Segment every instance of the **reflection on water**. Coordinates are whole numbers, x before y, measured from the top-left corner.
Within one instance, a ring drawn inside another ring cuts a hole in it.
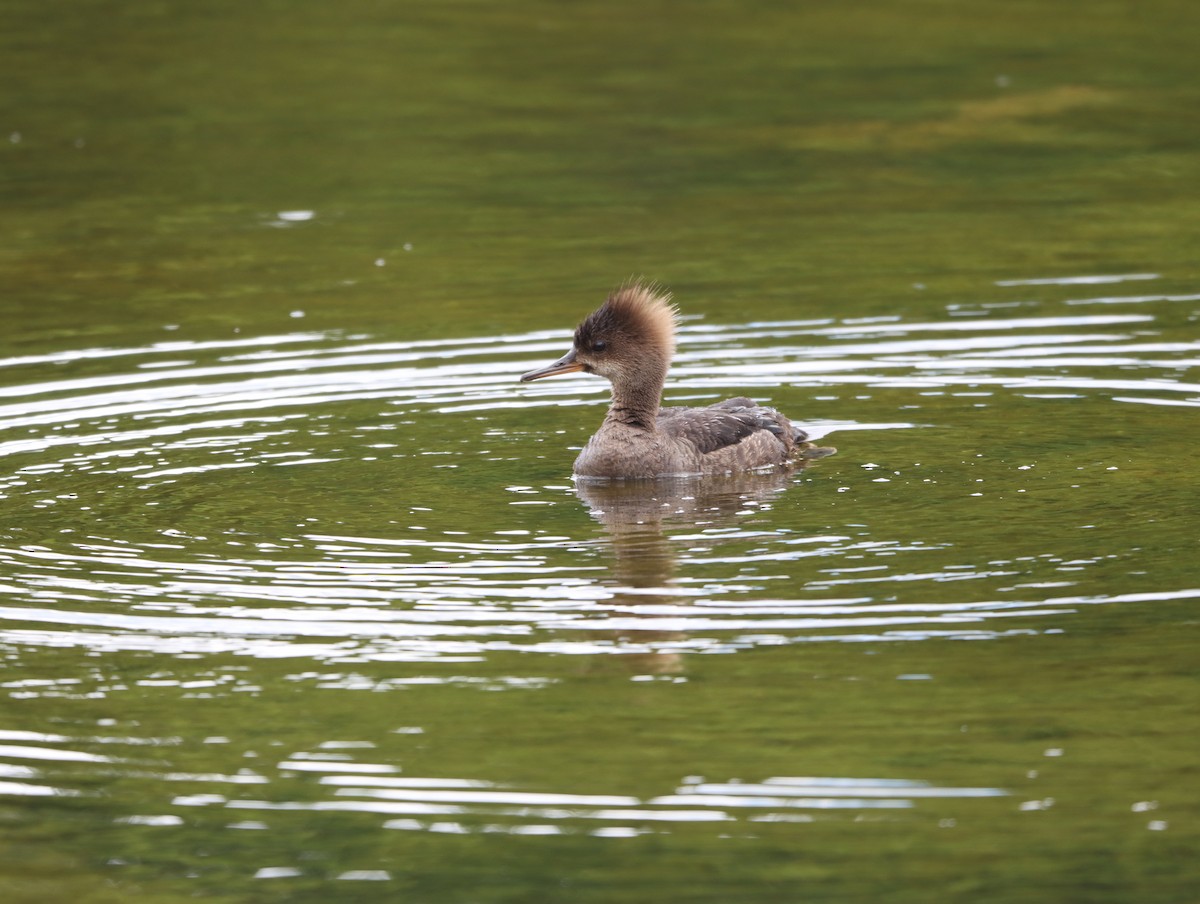
[[[355,3],[75,4],[6,3],[0,148],[0,643],[0,904],[155,902],[673,902],[892,901],[1167,904],[1196,899],[1195,630],[1199,591],[1192,442],[1200,396],[1195,184],[1200,178],[1190,5],[1100,4],[1075,17],[1047,4],[872,4],[638,4]],[[570,463],[602,417],[610,387],[585,375],[520,385],[518,375],[562,353],[572,324],[612,282],[638,274],[667,281],[687,304],[666,402],[699,406],[743,393],[782,411],[840,454],[788,475],[620,490],[572,485]]]
[[[667,399],[701,401],[746,390],[811,400],[804,424],[817,437],[838,431],[844,460],[786,473],[573,486],[561,478],[604,403],[605,386],[584,378],[519,387],[513,377],[563,344],[562,332],[406,343],[314,333],[30,356],[0,361],[0,499],[12,516],[0,532],[0,645],[8,664],[0,689],[12,703],[95,705],[156,699],[193,705],[293,692],[311,704],[325,694],[402,697],[428,688],[529,698],[550,693],[565,680],[613,676],[645,689],[690,687],[700,654],[730,656],[819,643],[873,649],[940,639],[987,641],[1068,632],[1085,608],[1200,598],[1188,581],[1104,581],[1138,546],[991,542],[1008,527],[990,514],[974,522],[962,507],[979,496],[1036,492],[1051,473],[1060,492],[1083,485],[1076,466],[1026,450],[992,471],[946,444],[910,442],[920,459],[868,460],[852,451],[873,437],[936,434],[955,405],[998,417],[1050,418],[1068,401],[1102,413],[1125,403],[1200,406],[1200,385],[1189,381],[1200,341],[1158,334],[1179,294],[1125,298],[1076,298],[1049,312],[1023,301],[954,306],[939,320],[870,319],[685,326]],[[636,789],[633,775],[557,783],[552,775],[514,783],[481,770],[409,773],[410,748],[376,749],[377,740],[270,741],[265,749],[215,733],[189,753],[180,737],[50,730],[34,720],[0,730],[0,794],[10,799],[96,801],[97,787],[115,775],[141,789],[108,818],[123,831],[176,831],[217,814],[232,833],[279,832],[289,819],[370,818],[386,829],[435,834],[565,835],[627,838],[710,824],[724,838],[821,818],[893,818],[937,800],[985,800],[1010,794],[995,776],[952,783],[900,777],[687,775],[687,765]],[[852,420],[872,394],[888,394],[890,418]],[[920,662],[891,676],[913,686],[938,683]],[[424,724],[381,730],[395,742],[424,743]],[[81,655],[67,671],[32,666],[53,652]],[[304,876],[306,866],[265,864],[260,879]],[[572,435],[550,406],[586,407]],[[361,869],[340,878],[387,880],[388,870]],[[895,503],[888,527],[873,526],[877,511]],[[1019,804],[1022,812],[1045,811],[1049,796]],[[269,676],[241,663],[280,664]],[[1078,529],[1105,525],[1097,514]],[[1091,463],[1104,476],[1120,467]],[[807,717],[801,701],[787,717]]]
[[[594,518],[606,527],[612,543],[611,606],[621,613],[635,616],[637,621],[624,618],[625,630],[615,629],[613,637],[620,647],[646,649],[652,652],[630,654],[631,666],[651,674],[670,674],[684,671],[681,651],[689,648],[688,622],[706,620],[713,612],[698,612],[685,586],[675,580],[683,550],[693,555],[700,547],[687,548],[683,544],[702,542],[706,551],[721,544],[723,536],[737,536],[736,520],[741,516],[770,511],[771,501],[790,486],[796,476],[786,471],[769,473],[746,473],[713,478],[667,478],[649,482],[608,482],[580,481],[576,490]],[[652,629],[666,617],[678,619],[678,626]],[[668,536],[666,529],[687,527],[688,534]],[[647,627],[635,627],[640,620]]]
[[[555,513],[547,530],[522,517],[506,530],[484,505],[481,523],[443,517],[431,506],[409,505],[390,536],[347,534],[315,507],[285,535],[257,530],[231,497],[202,500],[203,481],[235,469],[254,475],[246,493],[325,493],[331,476],[352,465],[419,462],[423,474],[534,454],[568,465],[571,455],[560,432],[476,427],[471,412],[487,411],[493,424],[511,410],[598,404],[605,387],[585,378],[520,388],[512,376],[562,343],[557,331],[502,338],[388,343],[307,333],[202,343],[173,341],[136,349],[100,349],[0,361],[17,380],[0,390],[0,492],[11,512],[34,512],[59,529],[0,533],[5,640],[21,645],[305,658],[317,661],[478,661],[500,652],[639,655],[658,672],[676,668],[681,652],[727,652],[783,642],[997,636],[1059,625],[1079,605],[1122,599],[1064,592],[1072,580],[1028,580],[1039,558],[1059,577],[1097,562],[1051,554],[929,569],[930,554],[947,545],[851,529],[804,532],[771,515],[786,492],[790,511],[804,506],[805,472],[690,483],[616,486],[510,485],[506,505]],[[784,382],[818,392],[849,386],[908,394],[916,418],[940,397],[1062,399],[1200,406],[1200,385],[1178,378],[1196,363],[1200,341],[1155,341],[1153,313],[1000,317],[981,306],[956,306],[942,321],[913,323],[890,317],[854,321],[685,326],[668,398],[687,400]],[[106,373],[18,382],[24,368],[52,363],[58,368],[105,358]],[[990,588],[949,598],[894,597],[894,587],[971,581]],[[577,495],[604,529],[602,537],[563,534]],[[814,432],[924,429],[920,423],[804,422]],[[216,516],[189,530],[177,505],[208,505]],[[860,465],[871,481],[887,483],[898,476],[870,462]],[[1192,588],[1173,588],[1157,598],[1176,598]]]

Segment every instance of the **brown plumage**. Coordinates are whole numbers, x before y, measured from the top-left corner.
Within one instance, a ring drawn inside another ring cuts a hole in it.
[[[704,408],[660,407],[661,395],[673,351],[676,311],[668,294],[651,285],[635,281],[617,290],[577,327],[572,349],[555,364],[522,375],[522,383],[578,370],[603,376],[612,383],[612,401],[603,423],[576,459],[573,472],[580,477],[613,478],[639,478],[726,473],[790,466],[798,460],[820,458],[836,451],[806,443],[807,435],[777,411],[737,397]]]

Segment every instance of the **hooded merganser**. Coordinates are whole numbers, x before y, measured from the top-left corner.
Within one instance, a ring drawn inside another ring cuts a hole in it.
[[[660,407],[661,395],[675,344],[676,311],[668,294],[636,281],[617,290],[576,329],[572,350],[554,364],[522,375],[521,383],[576,371],[598,374],[612,383],[612,401],[603,423],[576,458],[574,474],[590,478],[650,478],[690,475],[712,475],[791,466],[800,461],[824,457],[837,450],[806,443],[807,435],[777,411],[743,397],[729,399],[704,408]]]

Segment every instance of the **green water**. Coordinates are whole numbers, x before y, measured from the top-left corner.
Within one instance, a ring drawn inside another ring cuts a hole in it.
[[[1189,3],[571,3],[18,3],[5,5],[0,58],[0,901],[792,902],[895,901],[1192,902],[1200,895],[1196,626],[1200,584],[1193,451],[1200,398],[1197,14]],[[631,273],[669,286],[685,317],[667,399],[699,402],[742,393],[769,400],[841,451],[798,474],[609,491],[573,487],[569,463],[602,416],[604,385],[584,377],[520,386],[516,376],[565,352],[572,325]]]

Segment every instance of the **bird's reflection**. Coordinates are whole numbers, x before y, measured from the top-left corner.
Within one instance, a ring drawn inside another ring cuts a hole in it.
[[[680,604],[681,598],[673,586],[679,567],[679,548],[685,543],[692,547],[697,539],[692,530],[705,531],[730,526],[769,507],[794,481],[795,471],[779,471],[767,473],[741,473],[724,477],[672,478],[645,481],[576,483],[576,491],[595,519],[604,525],[610,535],[614,557],[612,578],[616,585],[612,605],[634,611],[656,603]],[[682,653],[660,650],[623,656],[626,665],[641,674],[676,675],[685,671]],[[687,636],[682,632],[628,630],[619,633],[616,639],[637,644],[650,642],[659,648]],[[670,535],[684,528],[683,536]],[[715,536],[705,542],[720,542]]]

